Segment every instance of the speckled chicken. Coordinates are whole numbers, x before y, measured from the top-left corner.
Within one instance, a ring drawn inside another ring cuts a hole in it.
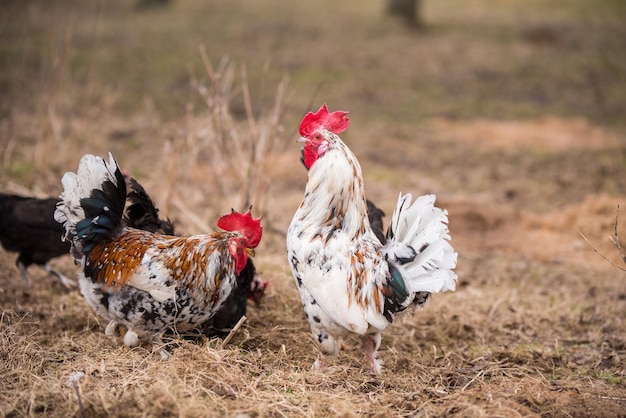
[[[259,305],[269,283],[261,278],[257,273],[252,259],[248,258],[246,265],[237,275],[237,284],[235,290],[231,292],[218,311],[210,318],[201,324],[200,329],[204,335],[209,337],[218,336],[223,337],[232,329],[247,312],[247,305],[248,299]],[[127,226],[152,232],[157,232],[168,235],[176,235],[173,223],[168,219],[160,219],[159,211],[145,189],[133,177],[126,178],[128,187],[127,202],[123,222]]]
[[[213,316],[236,287],[237,276],[246,266],[249,254],[253,254],[262,236],[261,219],[254,219],[248,211],[244,214],[235,211],[219,218],[216,225],[224,231],[184,237],[171,236],[127,227],[122,222],[126,197],[126,184],[117,163],[110,154],[108,161],[88,154],[81,159],[77,173],[66,173],[62,179],[64,190],[55,213],[55,219],[64,225],[64,238],[72,243],[71,253],[81,270],[79,277],[80,290],[89,306],[99,315],[110,322],[105,332],[109,335],[118,323],[128,328],[123,341],[128,346],[135,346],[141,341],[158,340],[161,334],[169,330],[184,331],[194,328]]]
[[[378,374],[382,373],[382,361],[376,357],[382,333],[394,320],[396,315],[412,307],[424,305],[432,293],[455,289],[457,277],[453,270],[456,265],[457,255],[451,245],[447,222],[447,212],[434,206],[435,195],[424,195],[413,201],[411,194],[400,195],[389,225],[384,245],[377,237],[370,224],[361,169],[357,159],[338,135],[349,127],[349,120],[343,111],[329,112],[325,104],[315,113],[309,112],[301,121],[299,142],[304,143],[304,163],[309,169],[304,198],[291,221],[286,240],[289,262],[312,333],[319,344],[320,352],[313,368],[324,368],[328,357],[339,353],[338,339],[347,334],[361,335],[370,373]]]

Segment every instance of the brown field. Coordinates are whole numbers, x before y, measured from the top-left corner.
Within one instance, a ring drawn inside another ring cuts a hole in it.
[[[626,8],[621,0],[422,1],[426,27],[418,32],[383,14],[383,2],[280,2],[276,0],[212,2],[179,0],[145,8],[126,1],[7,1],[0,8],[0,191],[40,196],[59,195],[61,174],[76,167],[82,154],[113,152],[121,166],[138,178],[181,232],[198,233],[212,229],[218,214],[253,203],[255,212],[264,216],[265,234],[254,263],[271,286],[261,306],[250,305],[247,320],[228,343],[191,335],[165,341],[173,357],[163,362],[151,347],[128,349],[117,339],[104,336],[104,323],[89,310],[78,291],[70,291],[37,267],[30,268],[31,286],[25,287],[14,264],[16,255],[0,250],[0,417],[164,416],[385,416],[517,417],[521,416],[626,417],[626,271],[617,249],[609,239],[616,229],[626,244],[626,212],[615,226],[617,206],[626,204]],[[380,355],[385,361],[382,377],[367,375],[357,340],[345,340],[341,353],[323,373],[309,370],[317,354],[285,257],[284,234],[303,193],[306,176],[295,140],[300,117],[326,100],[331,109],[349,110],[353,125],[342,136],[362,163],[369,198],[390,215],[399,192],[437,193],[439,204],[449,210],[452,241],[459,254],[457,292],[436,295],[426,309],[402,318],[384,334]],[[72,277],[77,271],[67,256],[52,263]]]

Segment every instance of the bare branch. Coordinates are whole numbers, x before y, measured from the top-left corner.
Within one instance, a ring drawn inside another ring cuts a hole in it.
[[[619,208],[619,204],[617,207],[615,220],[614,227],[614,234],[615,238],[609,236],[609,238],[612,242],[617,248],[621,256],[623,262],[626,264],[626,253],[624,249],[622,247],[620,242],[617,228],[618,224]]]
[[[204,231],[213,231],[214,229],[208,224],[198,215],[191,210],[182,200],[175,196],[173,196],[171,200],[172,204],[201,230]]]
[[[618,265],[597,250],[593,245],[584,235],[581,231],[578,231],[579,233],[582,237],[591,247],[595,252],[611,264],[621,270],[626,272],[626,269]]]

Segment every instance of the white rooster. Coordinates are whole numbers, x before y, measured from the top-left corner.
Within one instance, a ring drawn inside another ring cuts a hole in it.
[[[435,195],[420,196],[413,203],[411,194],[400,195],[388,229],[386,244],[382,244],[373,232],[369,222],[361,168],[355,156],[337,135],[349,127],[349,120],[343,110],[329,113],[325,104],[315,113],[309,112],[301,121],[299,142],[304,142],[304,162],[309,171],[304,198],[293,218],[286,239],[288,258],[311,330],[319,345],[320,353],[314,365],[316,369],[326,367],[326,356],[336,355],[339,351],[338,338],[351,333],[361,335],[370,372],[379,375],[382,370],[382,360],[376,359],[381,340],[381,333],[394,319],[395,315],[413,306],[424,306],[432,293],[455,289],[457,277],[453,270],[456,266],[457,254],[449,242],[450,237],[447,225],[447,212],[434,206]]]

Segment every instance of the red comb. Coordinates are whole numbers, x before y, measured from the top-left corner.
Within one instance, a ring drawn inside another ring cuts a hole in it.
[[[221,216],[216,223],[218,227],[226,231],[240,231],[248,240],[249,248],[256,248],[260,241],[262,236],[262,227],[260,222],[261,218],[252,218],[250,210],[243,214],[242,214],[233,210],[232,213]]]
[[[329,114],[327,106],[325,102],[316,113],[310,112],[305,115],[300,125],[299,132],[301,136],[306,137],[310,135],[315,131],[322,128],[335,134],[339,134],[348,128],[349,124],[349,118],[345,116],[349,113],[345,111],[335,111]]]

